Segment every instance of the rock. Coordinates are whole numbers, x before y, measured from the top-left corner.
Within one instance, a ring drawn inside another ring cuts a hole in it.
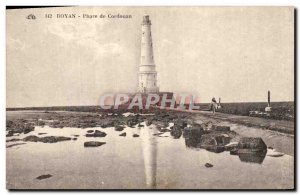
[[[223,146],[223,147],[229,143],[230,142],[230,138],[227,136],[220,134],[222,135],[218,134],[205,134],[201,136],[201,146],[207,146],[205,145],[212,146]]]
[[[193,137],[199,137],[199,139],[202,135],[203,134],[204,134],[203,128],[199,125],[194,125],[196,126],[185,127],[183,130],[183,135],[184,139],[186,137],[190,138]]]
[[[225,145],[229,143],[231,138],[224,135],[216,134],[205,134],[201,136],[200,143],[200,147],[205,149],[209,151],[216,152],[216,153],[223,152],[225,149]]]
[[[109,121],[105,120],[105,122],[104,120],[100,126],[101,126],[101,128],[113,127],[114,125],[114,121]]]
[[[32,125],[34,124],[26,123],[23,128],[23,133],[26,134],[34,130],[35,127]]]
[[[137,134],[133,134],[133,137],[139,137],[139,135]]]
[[[18,138],[12,138],[14,139],[6,140],[6,142],[15,142],[23,140]]]
[[[67,141],[72,139],[70,137],[58,136],[49,136],[40,138],[39,139],[38,141],[40,142],[47,143],[54,143],[62,141]]]
[[[163,121],[163,119],[158,119],[160,120],[156,120],[152,121],[152,125],[153,124],[161,128],[165,128],[169,126],[169,122]]]
[[[44,174],[46,175],[41,175],[36,178],[36,179],[40,180],[45,179],[52,177],[52,175],[50,174]]]
[[[174,126],[175,126],[180,129],[183,130],[186,126],[187,128],[187,122],[181,119],[177,119],[179,120],[174,121]]]
[[[185,143],[187,147],[191,147],[194,148],[199,147],[200,141],[202,136],[204,132],[202,127],[200,126],[192,126],[190,127],[185,127],[183,131],[183,136],[185,139]]]
[[[138,127],[144,127],[144,125],[140,124],[138,124]]]
[[[93,130],[87,130],[87,133],[93,133],[95,131]]]
[[[28,122],[27,120],[21,119],[16,119],[18,120],[8,121],[7,120],[6,126],[6,130],[8,131],[12,131],[11,133],[9,132],[8,136],[12,136],[14,132],[15,133],[22,133],[26,134],[34,130],[35,126],[34,122]]]
[[[32,135],[26,137],[22,140],[28,142],[37,142],[50,143],[54,143],[62,141],[66,141],[71,140],[71,138],[62,136],[52,136],[40,137],[42,138]]]
[[[122,126],[115,126],[115,131],[123,131],[124,129],[124,127]]]
[[[10,137],[14,135],[14,132],[12,131],[8,131],[6,135],[6,137]]]
[[[26,144],[27,143],[14,143],[16,144],[7,145],[6,148],[10,148],[15,146],[22,145]]]
[[[127,120],[126,124],[128,125],[126,126],[132,127],[138,124],[139,122],[138,118],[136,116],[135,118],[131,118]]]
[[[107,134],[104,132],[97,130],[94,131],[96,132],[89,134],[84,135],[87,137],[105,137]]]
[[[150,126],[152,124],[152,120],[146,120],[145,124],[147,125],[145,126]]]
[[[248,153],[259,152],[263,152],[267,150],[267,147],[263,140],[259,137],[244,137],[242,138],[241,138],[238,144],[238,153]]]
[[[209,163],[206,163],[205,166],[206,168],[210,168],[214,166],[213,165]]]
[[[279,152],[275,151],[268,151],[267,156],[274,157],[279,157],[284,156],[284,153]]]
[[[102,145],[106,144],[106,142],[92,141],[86,141],[88,142],[84,142],[84,147],[98,147]]]
[[[228,126],[213,125],[212,124],[212,129],[211,127],[212,131],[219,131],[226,132],[230,131],[230,127]]]
[[[121,133],[119,136],[121,136],[125,137],[126,136],[126,132]]]
[[[237,148],[235,149],[230,150],[230,155],[238,155],[238,149]]]
[[[267,149],[269,149],[273,150],[275,148],[271,147],[267,147]]]
[[[153,136],[159,136],[165,133],[162,132],[160,133],[154,133]]]
[[[212,129],[212,122],[210,121],[206,122],[201,124],[201,125],[204,131],[211,131]]]
[[[24,138],[23,137],[23,141],[28,142],[38,142],[39,141],[39,137],[38,137],[34,135],[29,135],[31,136],[28,136]]]
[[[38,133],[38,135],[43,135],[48,133]]]
[[[71,139],[74,140],[74,141],[78,139],[76,137]]]
[[[175,139],[179,139],[181,137],[182,133],[181,129],[179,128],[181,127],[175,126],[174,126],[170,133],[173,138]]]

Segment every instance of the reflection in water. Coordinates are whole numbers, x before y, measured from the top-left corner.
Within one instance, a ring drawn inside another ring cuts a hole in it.
[[[157,145],[156,136],[153,136],[153,132],[154,133],[151,129],[144,128],[141,132],[142,146],[143,150],[144,162],[145,174],[146,178],[146,182],[147,188],[155,189],[156,187],[156,181],[157,161]]]
[[[238,154],[240,161],[243,162],[255,163],[262,164],[265,158],[267,152],[265,151],[261,151],[263,152],[249,153],[242,153]]]
[[[205,149],[210,152],[219,153],[224,152],[225,150],[225,145],[229,143],[230,142],[230,138],[222,135],[212,135],[214,134],[206,135],[202,135],[201,132],[193,129],[185,129],[183,133],[183,136],[185,140],[185,145],[189,148],[201,148]],[[229,150],[228,149],[225,151],[230,151],[231,156],[232,155],[238,155],[241,162],[254,163],[262,164],[265,158],[267,151],[262,149],[257,151],[253,151],[249,146],[249,149],[243,149],[239,150],[238,148],[234,148]]]
[[[200,143],[201,135],[202,135],[200,131],[189,128],[186,128],[183,133],[183,138],[184,136],[186,146],[189,148],[198,148],[200,147]]]

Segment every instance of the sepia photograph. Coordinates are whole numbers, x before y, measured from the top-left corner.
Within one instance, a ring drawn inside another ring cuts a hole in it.
[[[20,7],[7,6],[6,11],[6,189],[11,190],[295,190],[296,170],[295,102],[296,98],[295,22],[296,12],[293,6],[118,6],[86,6]]]

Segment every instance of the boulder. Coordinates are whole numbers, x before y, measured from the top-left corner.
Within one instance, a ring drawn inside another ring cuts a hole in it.
[[[95,131],[93,130],[87,130],[87,133],[93,133]]]
[[[89,134],[84,135],[87,137],[105,137],[107,134],[104,132],[97,130],[94,131],[96,132]]]
[[[31,136],[28,136],[24,138],[23,137],[23,141],[30,142],[38,142],[39,141],[39,137],[38,137],[34,135],[29,135]]]
[[[39,138],[38,142],[39,140],[39,142],[48,143],[54,143],[62,141],[67,141],[72,139],[70,137],[58,136],[48,136],[44,137]]]
[[[204,132],[202,127],[197,125],[193,126],[184,128],[183,132],[183,136],[185,139],[185,143],[187,147],[199,147],[200,141],[202,136]]]
[[[62,136],[50,136],[42,137],[38,137],[34,135],[29,135],[31,136],[28,136],[24,138],[23,137],[23,141],[30,142],[37,142],[50,143],[54,143],[62,141],[66,141],[71,140],[71,138]]]
[[[86,141],[88,142],[84,142],[84,147],[98,147],[102,145],[106,144],[106,142],[92,141]]]
[[[133,137],[139,137],[139,135],[137,134],[133,134]]]
[[[115,126],[115,131],[123,131],[124,129],[124,127],[122,126]]]
[[[183,130],[186,126],[187,128],[187,122],[185,120],[179,119],[175,121],[174,122],[174,126],[175,126]]]
[[[193,125],[195,126],[185,127],[183,130],[183,135],[184,139],[186,137],[190,138],[193,137],[201,137],[202,134],[204,134],[203,128],[199,125]]]
[[[248,153],[263,152],[267,150],[267,146],[266,145],[262,139],[263,138],[257,137],[245,137],[241,138],[238,144],[238,153]]]
[[[125,137],[126,136],[126,132],[121,133],[119,136],[121,136]]]
[[[181,129],[179,128],[181,127],[174,126],[172,130],[170,132],[171,136],[175,139],[179,139],[181,137],[182,133]]]
[[[213,152],[220,153],[218,152],[223,152],[225,149],[225,145],[229,143],[231,138],[225,135],[215,134],[205,134],[201,136],[200,143],[200,147]]]

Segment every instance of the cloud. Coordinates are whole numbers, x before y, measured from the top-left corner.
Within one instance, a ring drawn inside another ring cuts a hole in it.
[[[100,32],[104,27],[107,22],[96,23],[92,22],[84,22],[70,23],[62,22],[60,23],[53,23],[48,26],[47,30],[48,32],[57,36],[70,44],[74,44],[81,47],[89,50],[89,51],[94,53],[92,61],[95,61],[99,56],[120,54],[124,50],[120,44],[111,42],[100,43],[96,38],[99,37]],[[103,39],[106,41],[108,40]]]
[[[60,22],[58,23],[53,23],[49,25],[48,24],[47,30],[48,32],[57,36],[61,38],[66,41],[74,41],[84,39],[91,37],[96,36],[96,25],[95,23],[81,22],[72,22],[74,23],[66,22]]]

